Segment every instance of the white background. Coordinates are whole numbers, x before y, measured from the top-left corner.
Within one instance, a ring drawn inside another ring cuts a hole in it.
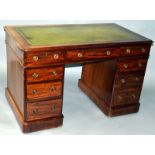
[[[12,113],[3,95],[4,88],[6,84],[5,81],[6,74],[5,69],[5,63],[4,41],[3,40],[4,35],[2,31],[0,31],[0,52],[0,57],[4,58],[4,60],[0,59],[0,82],[0,92],[2,97],[0,101],[0,108],[4,109],[0,113],[0,128],[1,134],[6,136],[0,136],[0,154],[40,154],[79,154],[120,154],[118,155],[125,154],[145,154],[154,155],[154,151],[155,137],[151,135],[151,136],[79,136],[50,136],[48,131],[46,136],[30,136],[21,134],[21,133]],[[25,1],[21,0],[0,0],[0,19],[7,20],[9,19],[14,20],[46,20],[44,19],[51,20],[69,20],[74,22],[78,22],[82,20],[107,20],[111,19],[118,20],[141,20],[155,19],[154,8],[154,0],[149,0],[145,1],[139,0],[119,0],[115,1],[111,0],[36,0],[29,0]],[[144,130],[148,129],[147,134],[153,134],[155,128],[151,129],[154,125],[154,107],[153,102],[154,96],[154,81],[152,80],[154,76],[153,64],[154,60],[154,51],[152,47],[151,57],[149,61],[149,65],[147,69],[147,74],[150,76],[146,76],[142,95],[140,112],[145,111],[144,113],[147,119],[138,114],[142,118],[137,123],[141,123],[140,128]],[[121,24],[154,40],[154,26],[147,23],[135,21],[123,23],[125,21],[120,21]],[[80,75],[80,69],[75,78],[73,84],[69,85],[76,87],[76,82]],[[9,130],[3,131],[7,128],[6,123],[9,127]],[[68,78],[70,84],[73,79]],[[8,115],[4,115],[5,111],[8,111]],[[100,113],[99,115],[102,116],[102,121],[103,119],[104,115]],[[89,106],[94,104],[89,101]],[[2,121],[9,118],[8,122]],[[45,135],[43,132],[37,135]],[[141,130],[140,135],[145,133]],[[5,22],[12,24],[15,22]],[[126,128],[125,123],[122,128]],[[149,99],[150,104],[146,103]],[[141,108],[143,107],[145,102],[145,108]],[[138,125],[135,123],[136,129]],[[99,110],[96,107],[95,111]],[[151,113],[148,112],[151,108]],[[123,121],[126,123],[127,119]],[[54,131],[51,132],[55,135]],[[67,118],[66,112],[65,117]],[[131,117],[136,117],[132,115]],[[67,72],[66,77],[67,79]],[[10,136],[15,135],[17,136]]]

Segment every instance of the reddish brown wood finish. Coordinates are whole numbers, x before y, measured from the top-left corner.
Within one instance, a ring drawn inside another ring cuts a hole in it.
[[[82,79],[80,79],[78,83],[79,88],[86,94],[87,94],[90,99],[92,99],[93,102],[94,100],[94,102],[100,109],[101,110],[107,115],[111,117],[113,116],[117,116],[127,114],[138,112],[139,108],[139,103],[135,103],[134,105],[130,104],[131,105],[117,106],[113,107],[109,104],[108,104],[97,95],[99,94],[94,93],[94,91],[84,83]]]
[[[148,55],[150,51],[150,46],[144,46],[146,45],[142,46],[133,46],[125,47],[121,47],[121,55],[126,56],[139,55],[143,55],[141,54],[146,55]]]
[[[39,99],[43,99],[57,97],[61,97],[62,91],[62,82],[49,82],[47,83],[41,83],[33,84],[29,84],[25,87],[27,87],[27,100],[31,101],[34,100]]]
[[[61,112],[62,100],[60,99],[56,100],[50,100],[37,102],[29,103],[27,105],[27,121],[29,121],[41,119],[46,118],[53,117],[61,115]]]
[[[43,52],[27,53],[26,55],[25,62],[27,66],[33,66],[31,67],[35,66],[46,65],[54,64],[54,65],[58,63],[58,64],[64,61],[64,53],[62,51],[58,51],[48,52],[45,51]]]
[[[142,86],[143,81],[144,77],[144,72],[132,73],[131,74],[127,73],[123,74],[119,74],[119,71],[116,75],[115,80],[116,78],[115,82],[115,86],[114,84],[115,89],[121,89],[133,87],[131,88],[137,88],[138,86]]]
[[[136,103],[136,105],[139,101],[140,94],[141,90],[141,88],[128,88],[126,89],[121,89],[116,91],[116,90],[114,91],[112,104],[115,105],[121,105],[132,104]]]
[[[65,64],[81,63],[83,64],[82,75],[78,84],[82,91],[84,91],[107,116],[115,116],[137,112],[139,109],[139,101],[146,68],[148,58],[152,41],[148,39],[148,41],[144,40],[136,42],[130,42],[126,41],[117,43],[111,42],[106,43],[70,45],[60,46],[31,46],[17,33],[13,27],[5,27],[6,33],[7,55],[7,63],[8,67],[7,72],[7,83],[6,96],[15,113],[23,132],[31,132],[58,126],[62,125],[63,119],[62,110],[63,96],[64,68]]]
[[[27,83],[37,82],[46,81],[54,80],[59,79],[63,79],[63,77],[64,67],[62,66],[55,67],[51,66],[51,67],[38,68],[32,69],[27,69],[26,72],[26,79]]]
[[[82,74],[81,78],[84,83],[96,94],[97,94],[99,98],[103,100],[104,103],[109,104],[110,104],[113,86],[114,76],[115,78],[116,66],[116,60],[112,60],[108,61],[95,63],[84,64],[83,67]]]
[[[25,107],[24,100],[25,95],[24,92],[24,70],[20,64],[19,60],[15,53],[14,54],[14,50],[7,45],[7,87],[8,87],[10,92],[14,99],[22,115],[24,116],[24,108],[25,110],[24,105]]]
[[[135,71],[144,71],[146,67],[147,61],[147,59],[135,59],[129,60],[131,59],[126,59],[124,60],[120,60],[118,64],[118,71],[122,72]]]
[[[9,102],[9,103],[13,110],[18,121],[21,128],[24,133],[27,133],[41,130],[46,129],[47,129],[60,126],[63,124],[63,115],[55,116],[57,117],[52,117],[44,119],[37,120],[31,121],[25,121],[23,117],[23,116],[19,110],[18,106],[10,93],[8,89],[6,89],[6,96]]]
[[[84,60],[99,59],[106,58],[110,56],[111,57],[115,57],[120,55],[120,49],[118,48],[98,48],[100,49],[95,49],[79,50],[75,50],[67,51],[66,56],[67,60],[72,61],[79,61]]]

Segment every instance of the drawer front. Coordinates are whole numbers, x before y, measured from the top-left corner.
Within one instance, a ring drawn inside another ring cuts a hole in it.
[[[135,55],[139,54],[137,55],[148,55],[150,50],[150,46],[137,46],[133,47],[121,47],[121,55],[126,56]]]
[[[48,83],[41,83],[33,84],[29,84],[25,87],[27,87],[27,100],[43,99],[45,98],[60,97],[62,93],[62,82],[52,82]]]
[[[119,90],[120,89],[126,88],[141,87],[143,82],[144,76],[144,72],[140,72],[140,73],[124,74],[117,74],[115,80],[115,89]]]
[[[128,89],[121,91],[116,91],[114,92],[113,101],[113,105],[115,106],[120,105],[131,104],[138,103],[139,101],[140,94],[141,90],[137,88],[138,89]]]
[[[66,56],[67,59],[71,61],[77,61],[93,59],[97,58],[98,60],[98,58],[113,57],[118,56],[120,53],[120,49],[118,48],[119,49],[115,48],[107,48],[103,49],[97,49],[91,50],[93,49],[89,50],[75,50],[67,51]]]
[[[27,103],[27,121],[29,121],[41,119],[46,118],[53,117],[61,115],[62,100],[60,99],[58,100],[52,100],[37,102],[31,103]]]
[[[146,68],[147,63],[147,59],[136,59],[132,60],[123,60],[118,62],[118,71],[122,72],[131,71],[144,71]]]
[[[47,81],[52,80],[61,79],[63,78],[64,68],[65,67],[62,66],[58,67],[50,67],[35,69],[27,69],[26,72],[26,81],[29,82],[36,82]]]
[[[59,51],[55,52],[42,52],[28,53],[26,57],[26,62],[27,66],[40,65],[52,64],[61,63],[64,61],[64,53]]]

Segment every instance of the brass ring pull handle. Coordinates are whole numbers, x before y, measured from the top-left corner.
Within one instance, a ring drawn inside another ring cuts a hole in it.
[[[79,59],[80,58],[84,56],[83,55],[80,51],[77,55]]]
[[[126,49],[126,53],[129,54],[131,53],[131,50],[130,49]]]
[[[37,94],[37,90],[32,90],[32,94],[34,95]]]
[[[38,56],[33,56],[33,60],[36,61],[38,61],[39,57],[38,59]]]
[[[145,48],[143,48],[141,49],[142,53],[145,53],[146,49],[145,51]]]
[[[139,81],[139,78],[138,77],[134,78],[137,80],[135,81]]]
[[[56,92],[56,87],[54,85],[52,88],[51,86],[51,91],[54,92]]]
[[[54,54],[53,57],[55,60],[59,58],[59,54]]]
[[[139,63],[138,66],[141,67],[143,66],[142,63]]]
[[[122,96],[118,95],[118,99],[121,100],[122,100]]]
[[[106,53],[107,55],[111,55],[111,51],[107,51]]]
[[[37,114],[39,112],[38,109],[35,109],[32,111],[33,115]]]
[[[124,78],[122,78],[121,81],[121,83],[125,84],[124,83],[126,82]]]
[[[56,111],[56,106],[54,105],[52,105],[51,110],[52,112]]]
[[[56,71],[52,71],[53,75],[55,75],[56,77],[57,73]]]
[[[128,64],[124,64],[124,68],[128,69],[126,68],[128,68]]]
[[[136,96],[136,95],[132,94],[132,96],[135,100]]]
[[[39,76],[39,74],[35,73],[33,73],[32,77],[34,78],[38,78]]]

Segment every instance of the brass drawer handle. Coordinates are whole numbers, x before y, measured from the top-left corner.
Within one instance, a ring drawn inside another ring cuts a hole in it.
[[[122,100],[122,96],[118,95],[118,99],[121,100]]]
[[[38,56],[33,56],[33,60],[36,61],[38,61],[39,57],[38,59]]]
[[[111,55],[111,51],[107,51],[106,53],[107,55]]]
[[[33,115],[37,114],[39,112],[38,109],[35,109],[32,111]]]
[[[142,63],[139,63],[138,65],[139,67],[143,67]]]
[[[56,77],[57,73],[56,71],[52,71],[53,75],[55,75]]]
[[[145,48],[143,48],[141,49],[142,53],[145,53],[146,49],[145,51]]]
[[[128,68],[128,64],[124,64],[124,68],[128,69],[126,68]]]
[[[56,106],[54,105],[52,105],[51,110],[52,112],[56,111]]]
[[[39,74],[35,73],[33,73],[32,77],[34,78],[38,78],[39,76]]]
[[[124,83],[126,82],[124,78],[122,78],[121,81],[121,83],[125,84]]]
[[[56,92],[56,87],[54,85],[52,88],[51,86],[51,91],[54,92]]]
[[[130,49],[126,49],[126,53],[129,54],[131,53],[131,50]]]
[[[136,78],[135,78],[137,82],[140,80],[137,76]]]
[[[54,59],[58,59],[59,58],[59,54],[54,54],[53,57]]]
[[[136,95],[132,94],[132,96],[135,100],[136,96]]]
[[[32,90],[32,94],[34,95],[37,94],[37,90]]]
[[[84,56],[83,55],[80,51],[77,55],[79,59],[80,58]]]

